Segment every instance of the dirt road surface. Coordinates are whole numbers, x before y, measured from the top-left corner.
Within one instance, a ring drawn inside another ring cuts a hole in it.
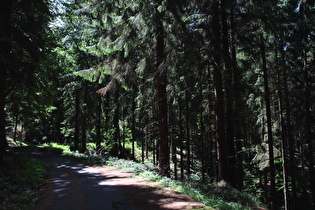
[[[74,159],[51,153],[38,147],[30,149],[25,149],[24,152],[27,152],[44,162],[48,170],[48,181],[46,191],[43,195],[43,199],[38,206],[38,210],[142,210],[175,209],[202,209],[207,208],[201,203],[197,202],[190,197],[174,190],[135,176],[131,173],[124,172],[114,167],[101,166],[101,167],[87,166]]]

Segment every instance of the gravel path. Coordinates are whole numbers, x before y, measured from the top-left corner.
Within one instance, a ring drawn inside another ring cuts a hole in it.
[[[127,210],[143,210],[166,209],[203,209],[206,207],[202,204],[197,202],[188,196],[174,190],[135,176],[133,174],[124,172],[114,167],[94,167],[85,165],[72,158],[63,157],[59,155],[50,153],[41,148],[24,148],[22,152],[30,153],[35,157],[43,161],[47,167],[49,173],[48,178],[47,188],[42,200],[38,206],[39,210]]]

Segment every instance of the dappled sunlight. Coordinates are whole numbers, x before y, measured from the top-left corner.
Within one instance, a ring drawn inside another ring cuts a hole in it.
[[[164,187],[157,183],[152,182],[140,177],[135,177],[134,174],[122,171],[115,167],[99,166],[95,167],[91,166],[87,166],[74,160],[54,154],[49,153],[36,148],[37,151],[33,153],[33,156],[43,161],[48,168],[49,174],[47,188],[47,192],[43,199],[39,204],[37,209],[102,209],[110,210],[121,209],[135,210],[148,209],[188,209],[196,205],[200,209],[206,206],[197,202],[188,196],[169,188]]]
[[[145,179],[140,177],[136,177],[131,173],[125,172],[118,169],[114,167],[92,167],[91,171],[97,172],[106,178],[111,180],[104,180],[98,184],[105,186],[110,186],[114,184],[118,187],[121,193],[128,199],[131,204],[139,209],[190,209],[194,207],[198,207],[199,209],[206,208],[206,206],[196,201],[190,197],[175,190],[170,188],[165,187],[159,184]],[[137,199],[134,198],[136,193]]]
[[[109,186],[115,185],[115,183],[111,181],[107,180],[104,180],[98,183],[98,184],[102,186],[110,185]]]
[[[109,180],[107,180],[100,174],[96,172],[93,168],[85,166],[85,165],[61,156],[53,154],[49,154],[43,151],[41,151],[36,153],[36,157],[42,160],[46,165],[49,171],[49,179],[47,188],[48,192],[45,198],[39,205],[39,209],[102,209],[115,210],[114,206],[118,203],[122,205],[126,199],[122,195],[114,183]]]

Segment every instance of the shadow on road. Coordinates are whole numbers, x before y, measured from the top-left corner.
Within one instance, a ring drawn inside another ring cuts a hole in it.
[[[137,180],[129,173],[118,171],[112,167],[89,167],[71,158],[67,158],[51,152],[39,147],[20,147],[12,150],[13,152],[30,155],[44,162],[48,170],[48,180],[46,192],[38,206],[38,209],[53,210],[77,210],[130,210],[141,209],[145,210],[164,209],[186,209],[196,205],[203,207],[203,205],[195,202],[194,200],[187,196],[172,190],[167,190],[163,189],[158,186],[149,186],[143,181]]]

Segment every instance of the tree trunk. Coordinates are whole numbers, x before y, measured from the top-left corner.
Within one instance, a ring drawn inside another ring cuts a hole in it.
[[[82,137],[81,142],[81,152],[84,153],[86,152],[86,148],[87,132],[87,118],[86,120],[88,113],[87,114],[88,108],[88,96],[87,98],[88,85],[86,80],[83,80],[83,103],[81,115],[81,125],[82,123],[81,132]]]
[[[288,178],[288,171],[287,162],[288,164],[287,157],[287,144],[286,129],[284,121],[283,113],[284,113],[283,103],[282,92],[282,88],[281,83],[282,85],[280,70],[278,70],[278,81],[279,107],[279,111],[281,127],[282,150],[282,162],[283,182],[283,193],[285,206],[285,210],[289,210],[290,209],[289,201],[289,197]],[[276,60],[277,58],[277,51],[275,54]]]
[[[217,149],[218,157],[218,180],[228,180],[229,178],[229,174],[228,172],[229,170],[227,154],[227,145],[225,137],[225,129],[224,102],[222,84],[222,76],[221,72],[219,68],[215,68],[214,72],[215,100],[215,104],[216,126],[216,135],[217,143],[218,151]]]
[[[274,162],[273,141],[271,116],[270,101],[270,97],[268,80],[267,67],[265,51],[265,46],[262,34],[260,38],[261,40],[261,45],[260,47],[262,59],[262,64],[264,83],[264,90],[265,94],[266,112],[267,122],[268,142],[269,153],[270,171],[270,203],[271,209],[275,209],[276,207],[276,199],[275,178],[275,171]]]
[[[267,174],[267,170],[265,167],[262,172],[261,174],[260,172],[260,181],[262,188],[263,186],[264,198],[264,203],[268,203],[269,198],[268,197],[268,189],[267,185],[268,181]],[[262,117],[261,122],[261,137],[262,141],[264,141],[265,135],[265,119],[266,118]],[[263,102],[263,97],[260,97],[260,110],[263,110],[264,108]],[[266,153],[265,149],[263,147],[263,152]]]
[[[183,128],[182,121],[183,123],[182,116],[182,103],[181,96],[178,96],[179,115],[179,119],[177,123],[178,123],[179,134],[179,138],[180,154],[180,179],[183,180],[184,178],[184,149],[183,140],[184,136],[183,132]]]
[[[108,91],[105,96],[104,110],[105,114],[105,121],[104,130],[106,134],[107,134],[109,126],[109,122],[110,118],[109,116],[110,108],[109,110],[110,104],[110,91]]]
[[[203,109],[201,109],[200,114],[199,120],[200,122],[200,133],[201,149],[201,163],[202,169],[201,167],[202,173],[202,180],[204,183],[206,179],[205,174],[206,176],[206,166],[205,155],[206,151],[205,146],[206,148],[205,141],[205,131],[204,120]]]
[[[227,4],[227,0],[221,0],[221,14],[222,36],[223,60],[223,67],[225,84],[226,96],[226,135],[228,150],[229,172],[230,176],[227,181],[233,186],[236,187],[236,176],[234,176],[236,167],[235,166],[235,154],[234,131],[234,100],[232,76],[233,75],[232,60],[229,53],[230,52],[229,45],[229,32],[227,22],[227,11],[228,9]]]
[[[97,119],[96,128],[96,150],[97,154],[100,154],[101,150],[101,123],[102,107],[102,100],[101,96],[97,96],[98,98],[97,112],[96,114],[97,118],[96,121]]]
[[[234,126],[235,148],[235,186],[238,190],[243,188],[243,181],[244,177],[243,168],[243,155],[242,157],[243,151],[242,152],[243,145],[243,140],[246,139],[245,132],[245,126],[246,118],[241,114],[245,112],[244,107],[242,99],[243,93],[243,89],[241,86],[241,72],[237,65],[237,56],[235,38],[236,29],[235,18],[235,14],[236,0],[230,0],[230,36],[231,54],[232,58],[231,62],[232,78],[232,84],[233,92],[232,90],[234,105],[233,116],[234,122]]]
[[[55,105],[57,108],[57,110],[55,112],[55,126],[54,130],[53,137],[54,138],[56,142],[62,143],[66,143],[65,142],[64,136],[61,133],[61,124],[63,120],[64,115],[63,111],[61,107],[61,102],[60,100],[56,100],[54,107]]]
[[[293,137],[291,125],[291,110],[289,97],[289,93],[287,77],[287,70],[285,62],[285,54],[283,48],[284,44],[283,39],[283,32],[281,35],[281,44],[280,49],[281,59],[282,73],[283,79],[284,97],[285,109],[286,113],[285,117],[286,121],[285,127],[286,125],[286,136],[288,144],[289,150],[289,167],[288,174],[291,178],[291,184],[292,188],[291,191],[292,195],[290,201],[290,205],[292,209],[295,209],[295,205],[297,198],[296,182],[295,161],[295,142],[293,139]]]
[[[19,112],[19,108],[18,106],[15,114],[14,132],[13,140],[16,142],[17,140],[17,134],[18,124]]]
[[[120,155],[123,159],[126,155],[125,144],[125,123],[126,107],[124,106],[122,106],[122,118],[121,116],[122,122],[122,130],[120,140],[121,138],[120,146],[121,144],[121,153]],[[124,100],[126,99],[124,98],[123,98]]]
[[[142,133],[143,131],[145,133],[143,138],[141,140],[141,157],[142,163],[144,163],[145,153],[145,142],[146,134],[146,130],[142,129]]]
[[[308,164],[310,180],[310,187],[312,198],[313,207],[315,207],[315,185],[314,166],[313,145],[314,135],[313,135],[311,126],[312,124],[312,115],[311,117],[312,111],[311,113],[310,98],[311,94],[310,91],[309,70],[307,52],[308,54],[307,44],[308,46],[308,35],[306,31],[307,30],[305,26],[307,24],[305,18],[306,14],[305,10],[306,6],[305,4],[308,4],[304,1],[301,1],[300,8],[300,12],[302,24],[302,47],[303,45],[302,52],[303,59],[304,85],[304,92],[305,102],[304,106],[305,114],[305,122],[304,120],[305,126],[305,142],[307,143],[308,147]]]
[[[229,173],[228,155],[226,138],[225,133],[225,121],[224,104],[223,81],[223,76],[221,71],[222,67],[222,58],[220,54],[221,50],[220,40],[221,36],[220,30],[219,3],[215,1],[214,6],[214,13],[212,22],[213,30],[213,36],[211,37],[214,47],[214,52],[212,56],[214,61],[213,64],[213,75],[215,98],[215,107],[216,129],[217,150],[218,162],[218,174],[217,172],[218,181],[221,180],[229,181],[230,174]]]
[[[187,159],[187,164],[186,169],[188,177],[190,176],[191,171],[190,166],[191,168],[191,155],[190,146],[191,148],[190,141],[190,122],[190,112],[189,105],[190,97],[187,89],[185,92],[185,108],[186,114],[185,112],[186,124],[186,141]]]
[[[82,137],[81,144],[81,153],[85,153],[86,151],[86,142],[87,134],[86,136],[87,128],[87,123],[85,119],[82,119],[82,126],[81,133]]]
[[[152,141],[153,155],[153,164],[156,165],[157,165],[158,159],[157,155],[157,151],[156,148],[157,150],[155,135],[153,135],[154,137],[153,136]]]
[[[199,113],[198,122],[200,126],[199,128],[200,134],[196,134],[198,135],[198,140],[200,143],[199,147],[201,147],[200,151],[201,165],[202,181],[205,182],[206,167],[205,166],[206,163],[205,158],[206,149],[204,148],[206,147],[205,142],[205,124],[204,119],[205,117],[204,112],[204,108],[201,106],[199,110]],[[199,90],[199,104],[202,104],[203,102],[203,92],[202,94],[203,88],[204,87],[200,86],[198,92]],[[199,77],[202,78],[203,74],[202,75],[202,71],[199,71]],[[200,70],[202,69],[201,67]]]
[[[159,12],[156,7],[156,17],[155,21],[156,27],[155,33],[156,39],[156,86],[157,91],[158,117],[158,121],[159,139],[158,143],[159,149],[159,172],[161,175],[170,176],[170,165],[169,158],[170,160],[169,154],[170,155],[168,142],[167,113],[167,103],[166,82],[167,84],[166,68],[164,65],[165,60],[164,47],[164,31],[162,19],[163,19],[163,13]],[[157,1],[158,5],[162,1]]]
[[[136,92],[137,94],[136,90],[135,85],[133,89],[132,100],[132,115],[131,124],[132,140],[132,160],[135,160],[135,149],[136,133],[136,124],[135,126],[136,121],[136,117],[135,113],[136,107]]]
[[[80,116],[79,117],[80,113],[80,92],[77,88],[77,90],[75,90],[75,114],[74,118],[75,122],[74,145],[74,150],[78,150],[79,148],[79,132],[80,124],[79,120]]]
[[[176,180],[178,179],[177,170],[177,150],[176,152],[177,146],[177,136],[175,127],[176,123],[176,118],[174,114],[174,110],[172,106],[170,106],[169,111],[169,123],[171,127],[170,137],[171,141],[171,149],[172,153],[171,154],[172,160],[174,167],[174,179]]]
[[[208,129],[207,127],[208,132],[207,139],[208,145],[206,148],[206,164],[207,172],[210,177],[216,177],[217,173],[217,169],[216,165],[217,159],[216,161],[217,156],[215,150],[215,133],[212,128],[212,123],[214,118],[215,118],[213,114],[212,113],[214,109],[214,105],[213,101],[214,101],[213,91],[212,80],[210,66],[207,68],[208,86],[208,93],[207,97],[208,101],[208,115],[205,120],[206,121],[210,122]]]
[[[305,48],[303,50],[303,60],[304,80],[304,91],[305,103],[304,107],[305,111],[305,140],[308,145],[308,162],[310,181],[310,188],[312,196],[312,200],[314,207],[315,205],[315,183],[314,168],[313,143],[314,137],[311,130],[312,121],[311,117],[310,96],[310,88],[308,72],[307,56],[307,52]]]
[[[5,152],[8,145],[6,138],[5,126],[6,126],[5,104],[6,98],[6,86],[9,67],[10,54],[10,50],[11,46],[9,41],[5,38],[10,38],[10,22],[11,18],[12,0],[3,0],[0,5],[0,38],[1,36],[0,43],[0,54],[1,58],[0,65],[0,166],[3,166]]]
[[[148,123],[146,127],[145,136],[145,159],[148,160],[149,158],[149,150],[150,134],[150,123]]]
[[[114,103],[115,108],[113,121],[114,129],[114,140],[113,155],[117,157],[119,154],[121,150],[120,140],[120,136],[119,119],[119,110],[120,106],[119,101],[119,96],[120,88],[118,82],[119,81],[115,81],[116,85],[115,94],[115,100],[114,98],[115,105]]]
[[[6,148],[8,145],[6,138],[5,123],[6,125],[5,114],[5,109],[6,91],[6,69],[1,69],[6,67],[0,67],[2,72],[1,71],[0,80],[0,130],[0,164],[2,165],[4,161],[4,157],[6,149]]]

